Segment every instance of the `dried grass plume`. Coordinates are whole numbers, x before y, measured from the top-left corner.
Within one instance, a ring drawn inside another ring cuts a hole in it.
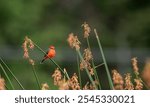
[[[0,90],[5,90],[5,81],[0,75]]]
[[[131,81],[131,77],[130,73],[127,73],[125,76],[125,89],[128,90],[134,90],[134,87]]]
[[[85,21],[81,26],[83,27],[84,31],[84,38],[87,38],[89,35],[91,31],[91,29],[87,23]]]
[[[54,85],[59,85],[60,80],[61,82],[62,76],[61,71],[57,68],[54,72],[52,76],[54,79]]]
[[[24,53],[23,57],[26,59],[28,59],[28,60],[31,65],[35,65],[35,64],[34,60],[30,58],[29,54],[28,50],[29,52],[28,47],[30,49],[34,49],[34,45],[33,41],[26,36],[25,38],[22,46]]]
[[[80,48],[80,43],[81,45],[80,41],[79,41],[77,36],[73,36],[75,35],[72,33],[70,33],[68,39],[67,40],[71,48],[75,48],[77,50],[81,49]]]
[[[115,70],[112,70],[113,77],[113,81],[115,90],[123,90],[124,89],[123,85],[124,85],[123,77],[119,74],[117,70],[113,69]]]
[[[134,79],[135,83],[136,83],[135,88],[135,90],[142,90],[143,88],[142,80],[140,79]]]
[[[47,83],[43,83],[42,86],[42,90],[48,90],[49,88],[48,84]]]
[[[139,75],[139,70],[137,62],[138,64],[138,62],[136,57],[135,57],[131,59],[132,63],[133,69],[136,75]]]

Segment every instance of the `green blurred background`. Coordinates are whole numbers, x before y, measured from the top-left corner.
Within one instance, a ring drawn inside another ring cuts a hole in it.
[[[130,60],[133,57],[138,57],[140,69],[141,71],[144,63],[144,60],[150,56],[150,0],[0,0],[0,55],[9,66],[14,73],[26,89],[37,89],[34,78],[31,65],[29,65],[28,61],[23,59],[23,55],[22,44],[26,35],[27,35],[36,43],[46,51],[50,44],[56,46],[57,56],[53,59],[60,64],[62,68],[66,68],[70,76],[77,71],[76,58],[76,54],[68,45],[67,40],[68,34],[72,32],[78,35],[80,40],[82,41],[82,50],[87,47],[86,42],[83,38],[83,31],[81,27],[85,20],[89,24],[92,29],[96,28],[100,36],[101,40],[104,50],[107,61],[109,65],[110,70],[116,68],[123,74],[131,71],[131,67]],[[51,76],[56,67],[49,61],[45,61],[44,65],[39,63],[44,55],[39,50],[35,49],[30,52],[30,56],[36,61],[35,67],[40,79],[41,83],[47,82],[51,89],[58,89],[53,86],[53,82]],[[102,62],[98,46],[94,37],[90,37],[90,41],[96,65]],[[101,77],[103,89],[107,89],[107,84],[106,86],[107,79],[102,66],[98,69],[98,73]],[[11,78],[17,89],[20,89],[13,78]],[[0,70],[0,74],[5,77],[1,69]],[[84,79],[86,78],[85,74],[82,74]],[[90,36],[94,36],[93,31]]]

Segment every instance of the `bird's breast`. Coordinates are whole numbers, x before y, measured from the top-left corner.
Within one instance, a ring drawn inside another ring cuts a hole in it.
[[[56,54],[55,50],[50,50],[48,54],[48,57],[52,58],[52,56],[53,58]]]

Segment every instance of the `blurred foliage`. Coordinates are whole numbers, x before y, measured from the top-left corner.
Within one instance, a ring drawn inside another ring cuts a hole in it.
[[[82,28],[79,28],[81,24],[85,21],[89,22],[90,26],[99,29],[104,36],[102,37],[105,45],[110,47],[115,46],[115,41],[114,37],[118,36],[126,35],[130,45],[135,47],[142,46],[149,46],[150,34],[150,26],[149,28],[150,22],[150,0],[114,0],[116,1],[110,0],[74,0],[76,1],[70,0],[40,0],[42,1],[36,0],[1,0],[0,3],[0,45],[10,45],[19,46],[22,42],[25,35],[30,35],[36,41],[40,44],[44,45],[48,45],[50,43],[58,45],[65,43],[66,38],[68,33],[72,31],[80,35],[83,33],[78,31]]]
[[[150,48],[150,4],[150,0],[0,0],[0,47],[4,46],[20,48],[23,42],[25,35],[29,35],[30,38],[39,45],[46,48],[48,45],[53,44],[60,49],[60,53],[63,51],[62,47],[68,46],[66,40],[69,33],[72,32],[80,36],[80,40],[83,33],[81,29],[81,25],[84,21],[88,22],[92,29],[96,27],[99,33],[100,31],[100,37],[105,48],[108,47],[128,46],[131,48],[135,48],[139,47],[146,48]],[[30,67],[24,63],[20,64],[19,60],[17,64],[12,64],[18,60],[16,60],[8,63],[13,67],[13,70],[17,72],[18,77],[24,81],[28,80],[23,84],[29,84],[30,80],[33,82],[34,80],[31,75],[28,71],[29,71]],[[42,78],[46,78],[48,79],[50,75],[46,76],[47,74],[43,74],[42,69],[48,71],[49,67],[47,63],[43,68],[38,68],[39,74]],[[91,38],[90,40],[92,47],[97,47],[97,45]],[[63,57],[59,54],[57,58],[60,62]],[[29,89],[31,89],[33,83],[30,83]],[[27,78],[29,74],[31,79],[25,79],[23,78]],[[50,72],[54,71],[54,66],[53,68]],[[24,75],[24,77],[20,77],[19,75]],[[22,56],[21,52],[18,57]],[[62,63],[65,67],[67,64]],[[15,68],[16,65],[20,65],[19,66]],[[95,35],[92,32],[91,35]],[[83,46],[85,42],[82,42]],[[74,66],[70,64],[70,66]],[[36,58],[40,59],[39,57]]]

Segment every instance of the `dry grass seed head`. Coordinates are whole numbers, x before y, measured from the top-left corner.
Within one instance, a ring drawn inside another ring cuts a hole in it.
[[[31,65],[35,65],[35,64],[34,60],[30,58],[28,50],[28,46],[31,50],[32,49],[34,48],[34,44],[31,39],[30,39],[26,36],[24,40],[24,42],[22,46],[23,48],[24,53],[23,57],[26,59],[28,59],[28,60]]]
[[[94,70],[91,66],[91,64],[87,61],[86,60],[82,60],[80,63],[80,70],[83,71],[84,69],[88,69],[90,74],[93,75],[94,75]]]
[[[59,85],[59,90],[69,90],[69,85],[68,81],[65,80],[65,78],[60,81],[58,87]]]
[[[125,89],[128,90],[133,90],[134,88],[134,87],[131,81],[131,77],[130,73],[127,73],[125,76]]]
[[[61,82],[62,76],[60,70],[57,68],[54,72],[52,76],[54,79],[54,85],[59,85],[60,80]]]
[[[47,83],[43,83],[42,86],[42,90],[48,90],[49,88],[48,84]]]
[[[90,68],[89,71],[91,75],[94,75],[94,69],[92,68]]]
[[[118,71],[114,69],[113,71],[112,69],[113,78],[113,82],[114,84],[118,84],[123,85],[124,83],[123,78],[118,72]]]
[[[139,70],[137,62],[138,64],[138,62],[136,57],[135,57],[131,59],[132,63],[133,69],[136,75],[139,75]]]
[[[91,85],[88,81],[83,88],[83,90],[95,90],[95,88],[92,84]]]
[[[93,57],[91,52],[90,49],[86,48],[88,49],[85,49],[83,55],[83,59],[80,63],[80,68],[81,70],[86,69],[88,69],[91,75],[94,75],[94,70],[91,66],[90,62],[89,62]]]
[[[80,70],[82,70],[88,68],[88,67],[90,64],[90,63],[84,60],[83,59],[80,63]]]
[[[85,21],[81,26],[83,27],[84,31],[84,38],[87,38],[88,37],[90,32],[91,32],[91,28],[89,26]]]
[[[31,50],[32,49],[34,48],[34,44],[33,41],[26,36],[24,42],[26,42],[26,49],[28,44],[28,46]]]
[[[122,90],[123,88],[124,83],[123,78],[118,72],[118,71],[114,69],[115,70],[112,70],[113,77],[114,89],[118,90]]]
[[[80,90],[80,86],[78,80],[78,78],[75,72],[74,74],[70,80],[69,81],[69,87],[73,90]]]
[[[83,56],[86,61],[91,61],[89,60],[93,59],[92,53],[89,48],[88,48],[84,50],[84,52]]]
[[[83,88],[83,90],[89,90],[89,85],[88,87],[89,83],[88,81]]]
[[[35,65],[35,61],[33,59],[29,58],[29,62],[31,65]]]
[[[138,90],[142,90],[143,88],[142,80],[140,79],[134,79],[134,80],[136,84],[135,89]]]
[[[5,80],[3,78],[2,79],[0,75],[0,90],[5,90]]]
[[[34,49],[34,45],[31,39],[29,39],[29,47],[30,49]]]
[[[72,33],[70,33],[68,39],[67,40],[71,48],[75,48],[77,50],[81,49],[80,48],[80,43],[81,45],[80,41],[79,41],[77,36],[73,36],[75,35]]]
[[[27,45],[27,41],[25,40],[22,46],[24,51],[24,53],[23,57],[26,59],[30,58],[29,57],[29,55]]]

